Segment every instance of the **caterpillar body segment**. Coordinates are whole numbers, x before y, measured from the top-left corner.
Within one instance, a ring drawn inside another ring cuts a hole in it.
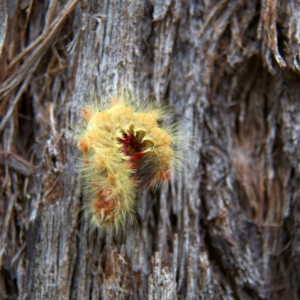
[[[182,158],[178,149],[178,132],[176,127],[168,128],[162,128],[159,124],[162,119],[167,116],[168,108],[162,106],[158,107],[144,104],[137,106],[129,93],[123,93],[118,97],[112,97],[106,106],[102,106],[95,101],[85,104],[82,110],[83,127],[77,127],[76,139],[78,148],[82,154],[81,172],[83,181],[84,197],[84,210],[87,217],[91,222],[91,226],[107,229],[113,228],[117,231],[125,226],[127,222],[134,221],[137,191],[142,186],[148,188],[156,186],[170,178],[170,174],[177,171],[178,163]]]

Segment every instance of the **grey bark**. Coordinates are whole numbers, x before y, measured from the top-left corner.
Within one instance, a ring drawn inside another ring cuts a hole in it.
[[[299,76],[300,2],[295,0],[262,0],[182,1],[178,0],[156,1],[29,0],[13,1],[0,2],[0,112],[1,116],[0,173],[1,182],[0,219],[0,299],[299,299],[300,261],[299,201],[300,145],[300,93]],[[181,123],[191,145],[183,175],[156,192],[141,191],[137,201],[138,225],[129,225],[124,236],[103,235],[99,232],[89,232],[87,220],[80,220],[81,195],[80,178],[76,170],[76,148],[68,138],[68,123],[79,116],[78,106],[87,97],[102,96],[124,86],[148,100],[153,94],[157,102],[167,102],[174,106],[176,120]]]

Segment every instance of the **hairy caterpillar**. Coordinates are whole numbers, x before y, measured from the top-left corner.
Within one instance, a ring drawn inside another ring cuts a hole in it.
[[[176,172],[180,163],[181,157],[178,145],[180,138],[176,125],[165,127],[160,126],[161,120],[168,116],[169,109],[165,106],[155,106],[151,104],[138,104],[137,99],[128,92],[123,91],[118,95],[108,99],[108,104],[104,105],[96,101],[84,104],[82,111],[82,125],[77,124],[75,139],[82,156],[82,161],[80,169],[83,180],[84,196],[84,210],[87,217],[91,222],[91,227],[98,227],[107,229],[112,228],[117,231],[126,224],[127,220],[134,220],[137,189],[142,186],[149,188],[154,187],[169,179],[172,172]]]

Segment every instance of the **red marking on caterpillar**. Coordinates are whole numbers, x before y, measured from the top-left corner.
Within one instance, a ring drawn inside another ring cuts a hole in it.
[[[184,140],[179,135],[175,125],[168,128],[161,127],[158,122],[168,115],[166,107],[142,104],[141,106],[136,105],[137,99],[131,97],[129,93],[124,92],[117,97],[111,98],[108,105],[103,107],[94,101],[86,105],[82,110],[83,127],[77,126],[77,133],[75,137],[77,141],[77,145],[83,156],[81,170],[85,195],[84,202],[84,208],[88,219],[94,227],[107,228],[114,228],[117,232],[120,227],[125,227],[127,220],[134,220],[137,191],[141,187],[149,188],[168,180],[176,170],[181,160],[180,150],[178,146],[180,140]]]

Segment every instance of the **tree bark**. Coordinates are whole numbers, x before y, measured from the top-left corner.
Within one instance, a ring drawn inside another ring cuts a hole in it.
[[[112,1],[72,0],[2,0],[0,4],[0,113],[1,117],[0,172],[1,183],[0,220],[0,299],[299,299],[300,261],[299,199],[300,149],[300,87],[299,83],[300,5],[297,0],[224,0],[220,1],[140,0]],[[190,147],[182,175],[157,191],[149,192],[141,190],[137,199],[137,224],[127,226],[125,234],[116,236],[89,230],[87,220],[81,218],[82,197],[76,146],[68,137],[69,124],[80,116],[79,105],[90,97],[103,97],[123,86],[147,99],[155,95],[155,101],[168,103],[174,107],[175,118],[181,125]]]

